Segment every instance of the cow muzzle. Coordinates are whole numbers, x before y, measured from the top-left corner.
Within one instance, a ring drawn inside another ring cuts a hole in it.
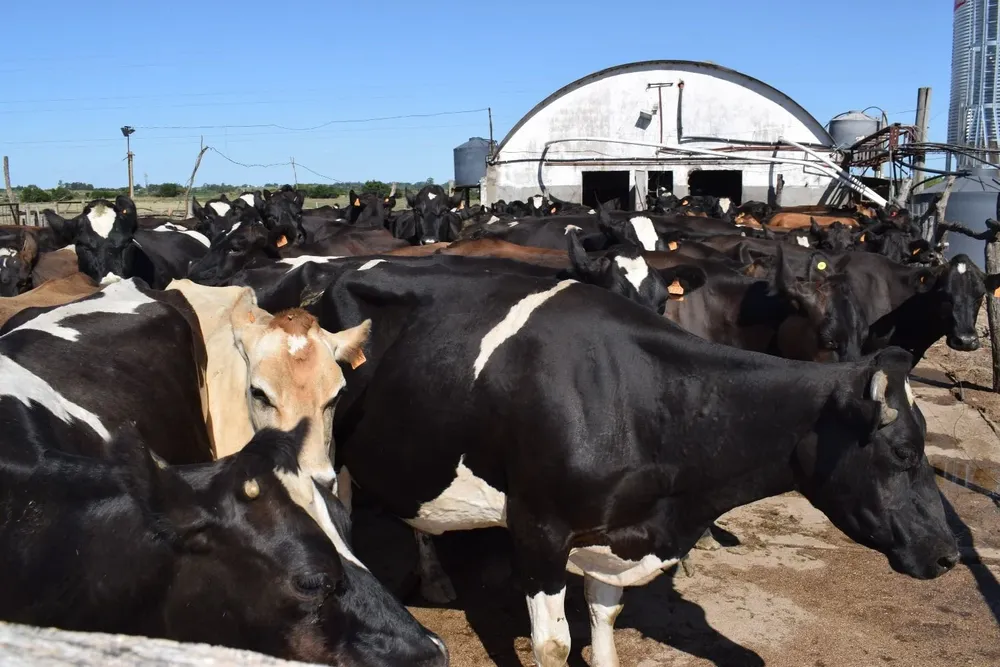
[[[952,350],[969,352],[977,350],[980,346],[978,336],[974,333],[962,333],[947,337],[947,344]]]

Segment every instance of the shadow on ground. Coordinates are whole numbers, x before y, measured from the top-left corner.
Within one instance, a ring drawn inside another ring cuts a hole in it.
[[[510,536],[502,528],[445,534],[435,539],[440,557],[456,588],[458,600],[447,608],[463,610],[469,624],[493,662],[500,667],[519,667],[523,664],[518,654],[530,655],[530,630],[524,596],[512,573]],[[633,628],[646,637],[725,667],[761,666],[765,663],[757,653],[732,641],[708,624],[704,610],[698,605],[686,599],[673,588],[674,576],[685,576],[674,569],[646,586],[626,590],[624,610],[615,628]],[[415,575],[416,553],[411,530],[404,524],[369,507],[355,506],[354,539],[355,552],[380,580],[406,602],[424,607],[433,606],[419,598],[419,583]],[[569,666],[576,667],[586,666],[581,650],[590,644],[589,620],[580,578],[571,576],[566,604],[573,645]],[[726,543],[728,535],[717,534]]]

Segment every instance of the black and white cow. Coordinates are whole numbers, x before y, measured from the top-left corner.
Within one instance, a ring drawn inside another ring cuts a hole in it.
[[[38,244],[34,235],[26,229],[19,234],[4,234],[0,239],[0,297],[14,297],[32,288],[32,274],[38,255]]]
[[[252,649],[288,658],[344,664],[444,666],[448,660],[441,640],[424,630],[352,554],[344,508],[310,476],[304,444],[309,423],[306,419],[291,437],[265,430],[240,453],[217,462],[161,470],[145,452],[147,447],[168,462],[210,461],[212,457],[204,412],[205,351],[195,313],[180,292],[149,290],[132,281],[120,281],[93,296],[62,307],[24,310],[5,325],[0,343],[0,514],[37,517],[38,521],[0,522],[0,588],[0,619],[72,629],[141,634]]]
[[[355,259],[324,290],[317,306],[324,327],[336,330],[374,319],[366,362],[351,373],[335,419],[336,456],[368,494],[418,530],[430,533],[504,525],[512,535],[515,568],[527,596],[535,660],[544,667],[565,665],[571,647],[564,607],[568,571],[584,574],[596,666],[617,665],[612,632],[625,586],[642,585],[679,561],[714,519],[735,506],[797,489],[854,540],[884,553],[895,570],[920,578],[938,577],[958,563],[958,554],[924,450],[925,424],[908,384],[909,354],[894,348],[853,363],[825,365],[791,361],[715,345],[689,335],[656,314],[598,288],[578,283],[500,274],[470,274],[457,281],[451,272],[382,262],[365,268]]]
[[[461,229],[460,223],[456,217],[447,215],[464,200],[461,191],[449,196],[441,186],[435,185],[426,185],[415,195],[406,194],[407,202],[414,213],[415,223],[419,231],[419,243],[423,245],[456,240]]]

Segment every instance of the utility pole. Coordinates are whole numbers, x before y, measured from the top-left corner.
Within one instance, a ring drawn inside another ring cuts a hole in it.
[[[295,161],[295,157],[290,157],[290,162],[293,172],[294,187],[298,188],[297,187],[297,175]]]
[[[917,130],[916,141],[922,143],[927,141],[929,126],[929,113],[931,101],[931,87],[920,87],[918,93],[915,123]],[[923,167],[925,166],[926,154],[922,152],[918,152],[915,157],[912,178],[914,186],[911,190],[911,196],[916,194],[924,187],[920,183],[924,177]]]
[[[135,129],[130,126],[124,126],[121,129],[122,134],[126,138],[127,146],[128,176],[129,194],[129,199],[134,199],[133,157],[134,156],[130,149],[130,135],[134,133]]]

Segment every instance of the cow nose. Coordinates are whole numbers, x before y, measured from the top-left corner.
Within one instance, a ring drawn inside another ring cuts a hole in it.
[[[953,339],[948,341],[949,347],[958,351],[973,351],[979,348],[979,341],[977,336],[973,333],[963,333],[961,334],[956,334]]]
[[[940,557],[937,562],[944,572],[946,572],[954,568],[958,563],[960,559],[959,553],[955,552],[950,554]]]
[[[422,667],[448,667],[449,663],[449,653],[445,644],[438,636],[432,633],[428,633],[429,640],[438,648],[438,655],[430,659],[421,662]]]

